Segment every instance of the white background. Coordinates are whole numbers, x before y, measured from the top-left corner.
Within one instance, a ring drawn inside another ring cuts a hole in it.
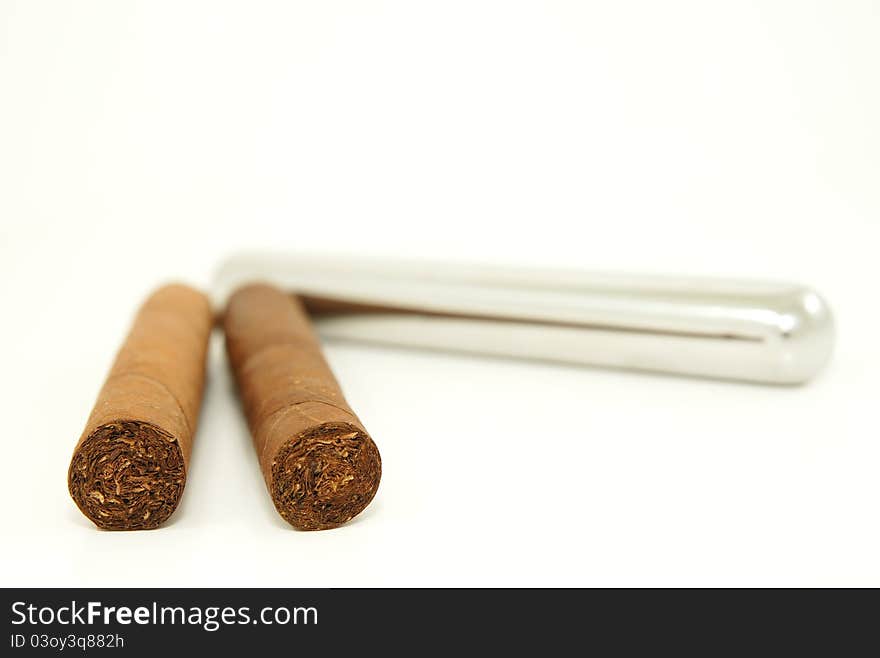
[[[7,0],[0,5],[0,169],[2,416],[0,579],[3,585],[262,585],[279,586],[440,585],[880,585],[880,434],[878,430],[880,185],[880,12],[875,2],[231,2],[51,2]],[[338,530],[308,534],[287,528],[271,507],[217,340],[190,477],[181,507],[166,527],[148,533],[99,532],[78,512],[65,490],[70,454],[133,312],[149,289],[170,278],[206,287],[224,254],[259,247],[613,270],[783,278],[814,285],[830,300],[838,320],[838,347],[830,368],[804,388],[774,388],[342,344],[327,345],[328,356],[349,398],[383,451],[384,476],[376,501],[356,521]]]

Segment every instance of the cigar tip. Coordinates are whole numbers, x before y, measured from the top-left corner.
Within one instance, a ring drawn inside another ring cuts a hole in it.
[[[286,299],[288,295],[278,288],[267,281],[261,280],[250,280],[242,283],[233,290],[229,297],[230,301],[235,298],[244,297],[255,295],[269,295],[277,297],[282,297]]]
[[[381,476],[381,459],[376,445],[364,431],[352,424],[333,422],[314,427],[290,440],[280,449],[272,466],[272,478],[271,493],[277,509],[283,518],[299,530],[321,530],[335,528],[349,521],[367,507],[375,495]]]
[[[167,281],[152,291],[152,295],[159,295],[163,294],[170,295],[176,295],[183,294],[207,299],[207,296],[200,290],[188,284],[178,281]]]
[[[111,530],[129,530],[152,529],[163,523],[175,510],[182,494],[185,482],[185,469],[183,455],[177,440],[165,431],[152,424],[134,420],[120,420],[98,426],[77,449],[71,462],[68,478],[69,491],[73,499],[82,512],[100,528]]]

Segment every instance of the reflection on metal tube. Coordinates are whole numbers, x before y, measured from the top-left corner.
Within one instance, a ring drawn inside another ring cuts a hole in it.
[[[217,274],[214,292],[219,305],[236,286],[254,280],[269,281],[303,297],[323,337],[558,361],[570,363],[779,384],[802,383],[818,372],[829,359],[833,344],[833,320],[828,306],[814,290],[796,284],[716,279],[607,274],[408,262],[389,262],[314,255],[240,254],[226,261]]]

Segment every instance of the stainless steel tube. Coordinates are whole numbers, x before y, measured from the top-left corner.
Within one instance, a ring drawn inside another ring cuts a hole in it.
[[[571,363],[778,384],[796,384],[808,380],[828,362],[834,341],[833,318],[826,302],[812,289],[796,284],[757,281],[608,274],[409,262],[391,262],[321,255],[249,253],[232,256],[218,270],[213,291],[219,306],[236,286],[254,280],[268,281],[305,297],[322,337],[550,360]]]

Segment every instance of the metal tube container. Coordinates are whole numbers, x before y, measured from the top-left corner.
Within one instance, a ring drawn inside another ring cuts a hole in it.
[[[219,309],[232,289],[249,281],[267,281],[303,297],[321,335],[328,338],[548,360],[568,363],[777,384],[795,384],[807,381],[829,361],[834,341],[833,319],[828,305],[814,290],[796,283],[597,273],[398,261],[392,262],[326,255],[242,253],[229,258],[216,273],[214,292]]]

